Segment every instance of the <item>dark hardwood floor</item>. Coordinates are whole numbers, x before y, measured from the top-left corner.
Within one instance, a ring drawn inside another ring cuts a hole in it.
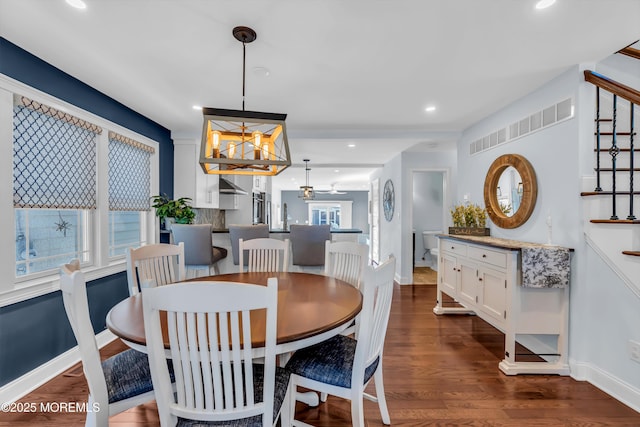
[[[384,357],[385,386],[392,426],[640,426],[640,414],[614,399],[588,383],[554,375],[532,375],[506,376],[497,369],[503,350],[503,334],[475,316],[435,316],[432,311],[435,300],[435,286],[396,286]],[[86,402],[87,387],[80,369],[74,366],[67,374],[60,375],[21,400],[28,403],[51,402]],[[337,427],[351,425],[349,402],[329,396],[328,401],[314,409],[298,403],[297,418],[315,425]],[[63,412],[37,413],[0,413],[0,426],[84,426],[84,413]],[[111,426],[158,426],[155,403],[150,403],[110,418]],[[382,426],[377,404],[365,400],[365,419],[368,426]],[[116,340],[102,350],[105,356],[121,350],[125,346]]]

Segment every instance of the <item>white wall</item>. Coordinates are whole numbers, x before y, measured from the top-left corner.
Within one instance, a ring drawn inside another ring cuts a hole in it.
[[[402,179],[401,155],[399,154],[388,162],[384,167],[377,170],[371,176],[372,181],[377,178],[379,179],[380,220],[379,235],[379,256],[380,262],[384,262],[392,253],[396,258],[396,281],[400,282],[400,267],[402,263],[402,251],[401,214],[404,210],[402,206]],[[394,186],[395,196],[395,207],[393,216],[390,221],[385,220],[383,205],[382,207],[384,186],[388,179],[392,180]]]
[[[414,171],[430,170],[443,172],[446,177],[446,188],[444,192],[444,207],[450,206],[456,186],[456,154],[455,150],[439,152],[404,152],[395,157],[382,167],[373,173],[371,179],[380,178],[380,197],[382,201],[382,193],[386,179],[391,179],[394,185],[395,193],[395,212],[391,221],[385,221],[381,206],[380,243],[380,259],[385,260],[389,254],[393,254],[397,257],[396,274],[396,281],[401,284],[411,284],[413,277],[413,242],[412,238],[413,228],[413,177]]]
[[[551,212],[553,227],[553,243],[573,248],[570,308],[569,354],[572,374],[575,378],[587,380],[638,410],[640,406],[640,365],[630,360],[627,347],[629,338],[640,342],[640,301],[585,242],[583,231],[583,213],[580,184],[582,175],[593,174],[593,147],[594,91],[592,86],[584,81],[580,67],[573,67],[557,78],[501,111],[491,115],[466,130],[458,145],[458,165],[459,175],[457,199],[468,193],[472,202],[483,204],[483,190],[484,178],[491,162],[500,155],[507,153],[521,154],[529,160],[537,172],[538,196],[535,210],[527,223],[518,228],[509,230],[490,225],[492,236],[544,243],[547,235],[546,216]],[[470,142],[568,97],[573,97],[575,105],[574,118],[489,150],[470,156],[468,146]]]

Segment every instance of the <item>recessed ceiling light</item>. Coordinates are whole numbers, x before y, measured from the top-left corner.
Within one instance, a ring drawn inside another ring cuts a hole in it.
[[[356,146],[356,144],[352,143],[348,144],[348,147],[351,148],[355,148]]]
[[[436,108],[435,106],[429,106],[425,108],[425,111],[428,112],[433,112],[437,109]]]
[[[554,4],[556,0],[541,0],[536,3],[535,8],[541,10],[539,9],[544,9],[549,7]]]
[[[339,169],[335,169],[334,171],[335,173],[339,173],[340,172]]]
[[[193,105],[192,108],[195,110],[200,110],[200,111],[202,110],[202,106],[197,105]]]
[[[86,3],[82,0],[66,0],[66,3],[73,7],[77,9],[86,9]]]

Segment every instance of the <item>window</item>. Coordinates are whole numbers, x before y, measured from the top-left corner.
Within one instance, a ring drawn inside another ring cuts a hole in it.
[[[144,213],[150,211],[150,159],[155,149],[114,132],[109,132],[109,257],[124,255],[127,247],[136,247],[145,243],[142,224],[144,223]]]
[[[72,258],[78,258],[85,262],[89,261],[88,243],[84,232],[88,222],[89,212],[96,208],[96,151],[97,137],[103,131],[100,127],[22,96],[14,95],[13,122],[13,198],[15,211],[16,261],[16,277],[53,269]]]
[[[85,231],[88,220],[88,212],[80,210],[33,209],[15,209],[16,237],[16,277],[58,268],[62,264],[74,258],[78,258],[85,263],[89,261],[87,238]]]
[[[316,225],[329,224],[332,229],[347,229],[352,227],[352,201],[337,201],[333,202],[329,201],[308,201],[308,208],[309,209],[308,218],[309,224]]]
[[[310,223],[313,225],[320,225],[327,224],[331,225],[331,229],[339,229],[340,227],[341,208],[339,204],[332,204],[328,205],[320,205],[311,207],[311,219]]]
[[[0,215],[7,219],[13,218],[14,244],[0,250],[0,277],[6,278],[0,285],[0,306],[9,304],[56,290],[58,286],[58,266],[74,258],[80,259],[89,281],[126,270],[124,255],[125,248],[155,242],[157,238],[155,218],[149,204],[150,196],[158,193],[158,162],[157,143],[141,135],[0,75],[0,134],[12,139],[12,144],[0,144],[0,183]]]

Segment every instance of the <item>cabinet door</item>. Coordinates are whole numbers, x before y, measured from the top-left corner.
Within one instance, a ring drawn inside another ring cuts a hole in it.
[[[219,197],[219,209],[233,210],[238,209],[238,196],[230,194],[220,194]]]
[[[480,308],[484,313],[504,324],[506,317],[506,304],[507,300],[506,295],[507,278],[505,272],[483,267],[478,268],[478,279],[480,283],[480,296],[479,300]]]
[[[188,197],[195,201],[196,195],[196,176],[197,170],[194,166],[194,162],[196,147],[190,144],[174,145],[174,195],[176,198],[183,197]]]
[[[257,176],[253,176],[253,183],[252,190],[255,192],[267,192],[267,186],[268,178],[267,176],[259,175],[255,175]]]
[[[478,270],[476,264],[468,261],[464,258],[459,260],[458,267],[460,286],[459,284],[458,295],[459,301],[468,305],[470,304],[475,306],[478,301]]]
[[[457,297],[457,281],[458,277],[457,266],[457,257],[446,254],[441,254],[441,261],[438,272],[440,276],[440,287],[442,291],[455,298]]]
[[[207,175],[202,171],[198,162],[198,147],[195,143],[191,144],[182,143],[174,145],[174,198],[187,197],[192,198],[192,206],[198,208],[219,208],[219,179],[218,175]]]

